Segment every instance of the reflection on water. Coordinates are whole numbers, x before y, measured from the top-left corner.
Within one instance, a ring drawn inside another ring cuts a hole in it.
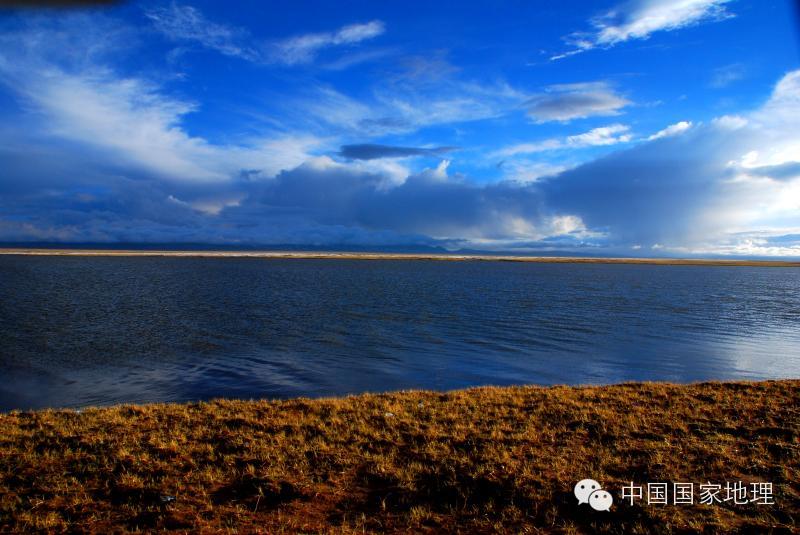
[[[611,383],[632,380],[681,381],[800,377],[800,270],[778,268],[469,262],[164,258],[0,257],[0,371],[0,409],[237,397],[314,396],[414,388],[447,389],[486,384]]]

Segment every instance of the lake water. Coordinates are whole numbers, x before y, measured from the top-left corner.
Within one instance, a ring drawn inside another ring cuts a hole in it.
[[[633,380],[690,381],[800,377],[800,269],[777,268],[475,262],[88,257],[40,257],[0,256],[0,410],[53,406],[71,407],[129,402],[180,401],[219,397],[266,398],[331,395],[404,389],[453,389],[477,385],[614,383]]]

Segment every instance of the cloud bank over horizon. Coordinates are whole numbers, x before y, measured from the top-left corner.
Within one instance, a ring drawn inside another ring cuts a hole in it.
[[[230,21],[218,21],[198,6],[171,4],[116,13],[92,11],[58,17],[25,14],[2,21],[0,40],[0,97],[5,101],[0,139],[0,242],[185,243],[375,247],[424,246],[522,252],[571,251],[579,254],[800,256],[800,68],[786,68],[745,105],[708,112],[707,107],[691,108],[677,95],[668,114],[656,87],[625,88],[625,77],[612,79],[601,72],[559,80],[548,77],[531,81],[467,73],[441,49],[426,55],[402,52],[401,41],[383,44],[395,27],[386,14],[367,14],[320,29],[291,31],[294,37],[259,35]],[[595,33],[583,50],[612,46],[731,17],[727,2],[697,1],[670,9],[662,2],[629,2],[594,20]],[[208,61],[245,70],[238,80],[209,75],[202,90],[188,83]],[[700,82],[709,94],[737,87],[742,77],[726,76],[724,83]],[[347,85],[323,62],[333,60],[351,70]],[[134,50],[149,50],[150,65],[131,69],[141,59]],[[184,46],[198,47],[209,59],[185,55]],[[380,47],[368,58],[364,46]],[[144,31],[133,21],[149,21]]]

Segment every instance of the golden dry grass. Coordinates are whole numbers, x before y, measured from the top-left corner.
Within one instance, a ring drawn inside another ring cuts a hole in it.
[[[558,257],[458,254],[415,254],[393,253],[343,252],[325,252],[303,251],[290,252],[276,251],[216,251],[134,250],[63,249],[0,248],[0,255],[51,256],[132,257],[189,257],[214,258],[308,259],[381,260],[475,261],[493,261],[539,263],[625,264],[670,265],[726,266],[772,267],[800,267],[800,261],[781,260],[715,259],[685,258],[642,258]]]
[[[800,520],[800,443],[800,380],[756,383],[710,383],[694,385],[638,384],[586,388],[552,387],[481,388],[448,393],[414,392],[315,400],[241,401],[113,407],[82,411],[56,410],[0,414],[0,530],[106,532],[173,530],[198,532],[333,533],[392,532],[553,532],[574,533],[795,532]],[[610,514],[577,505],[571,487],[582,477],[594,477],[615,494],[626,481],[773,482],[776,505],[655,506],[615,503]],[[164,495],[176,496],[174,503],[160,503]]]

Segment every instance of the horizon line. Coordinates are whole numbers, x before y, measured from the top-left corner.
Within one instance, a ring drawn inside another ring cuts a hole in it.
[[[721,266],[782,267],[800,267],[800,260],[764,260],[733,258],[629,257],[536,256],[497,254],[419,253],[371,252],[347,251],[324,251],[304,250],[292,251],[270,250],[182,250],[168,249],[160,250],[65,248],[40,248],[26,247],[22,248],[0,247],[0,256],[69,256],[92,257],[165,257],[303,259],[379,260],[479,261],[545,263],[622,264]]]

